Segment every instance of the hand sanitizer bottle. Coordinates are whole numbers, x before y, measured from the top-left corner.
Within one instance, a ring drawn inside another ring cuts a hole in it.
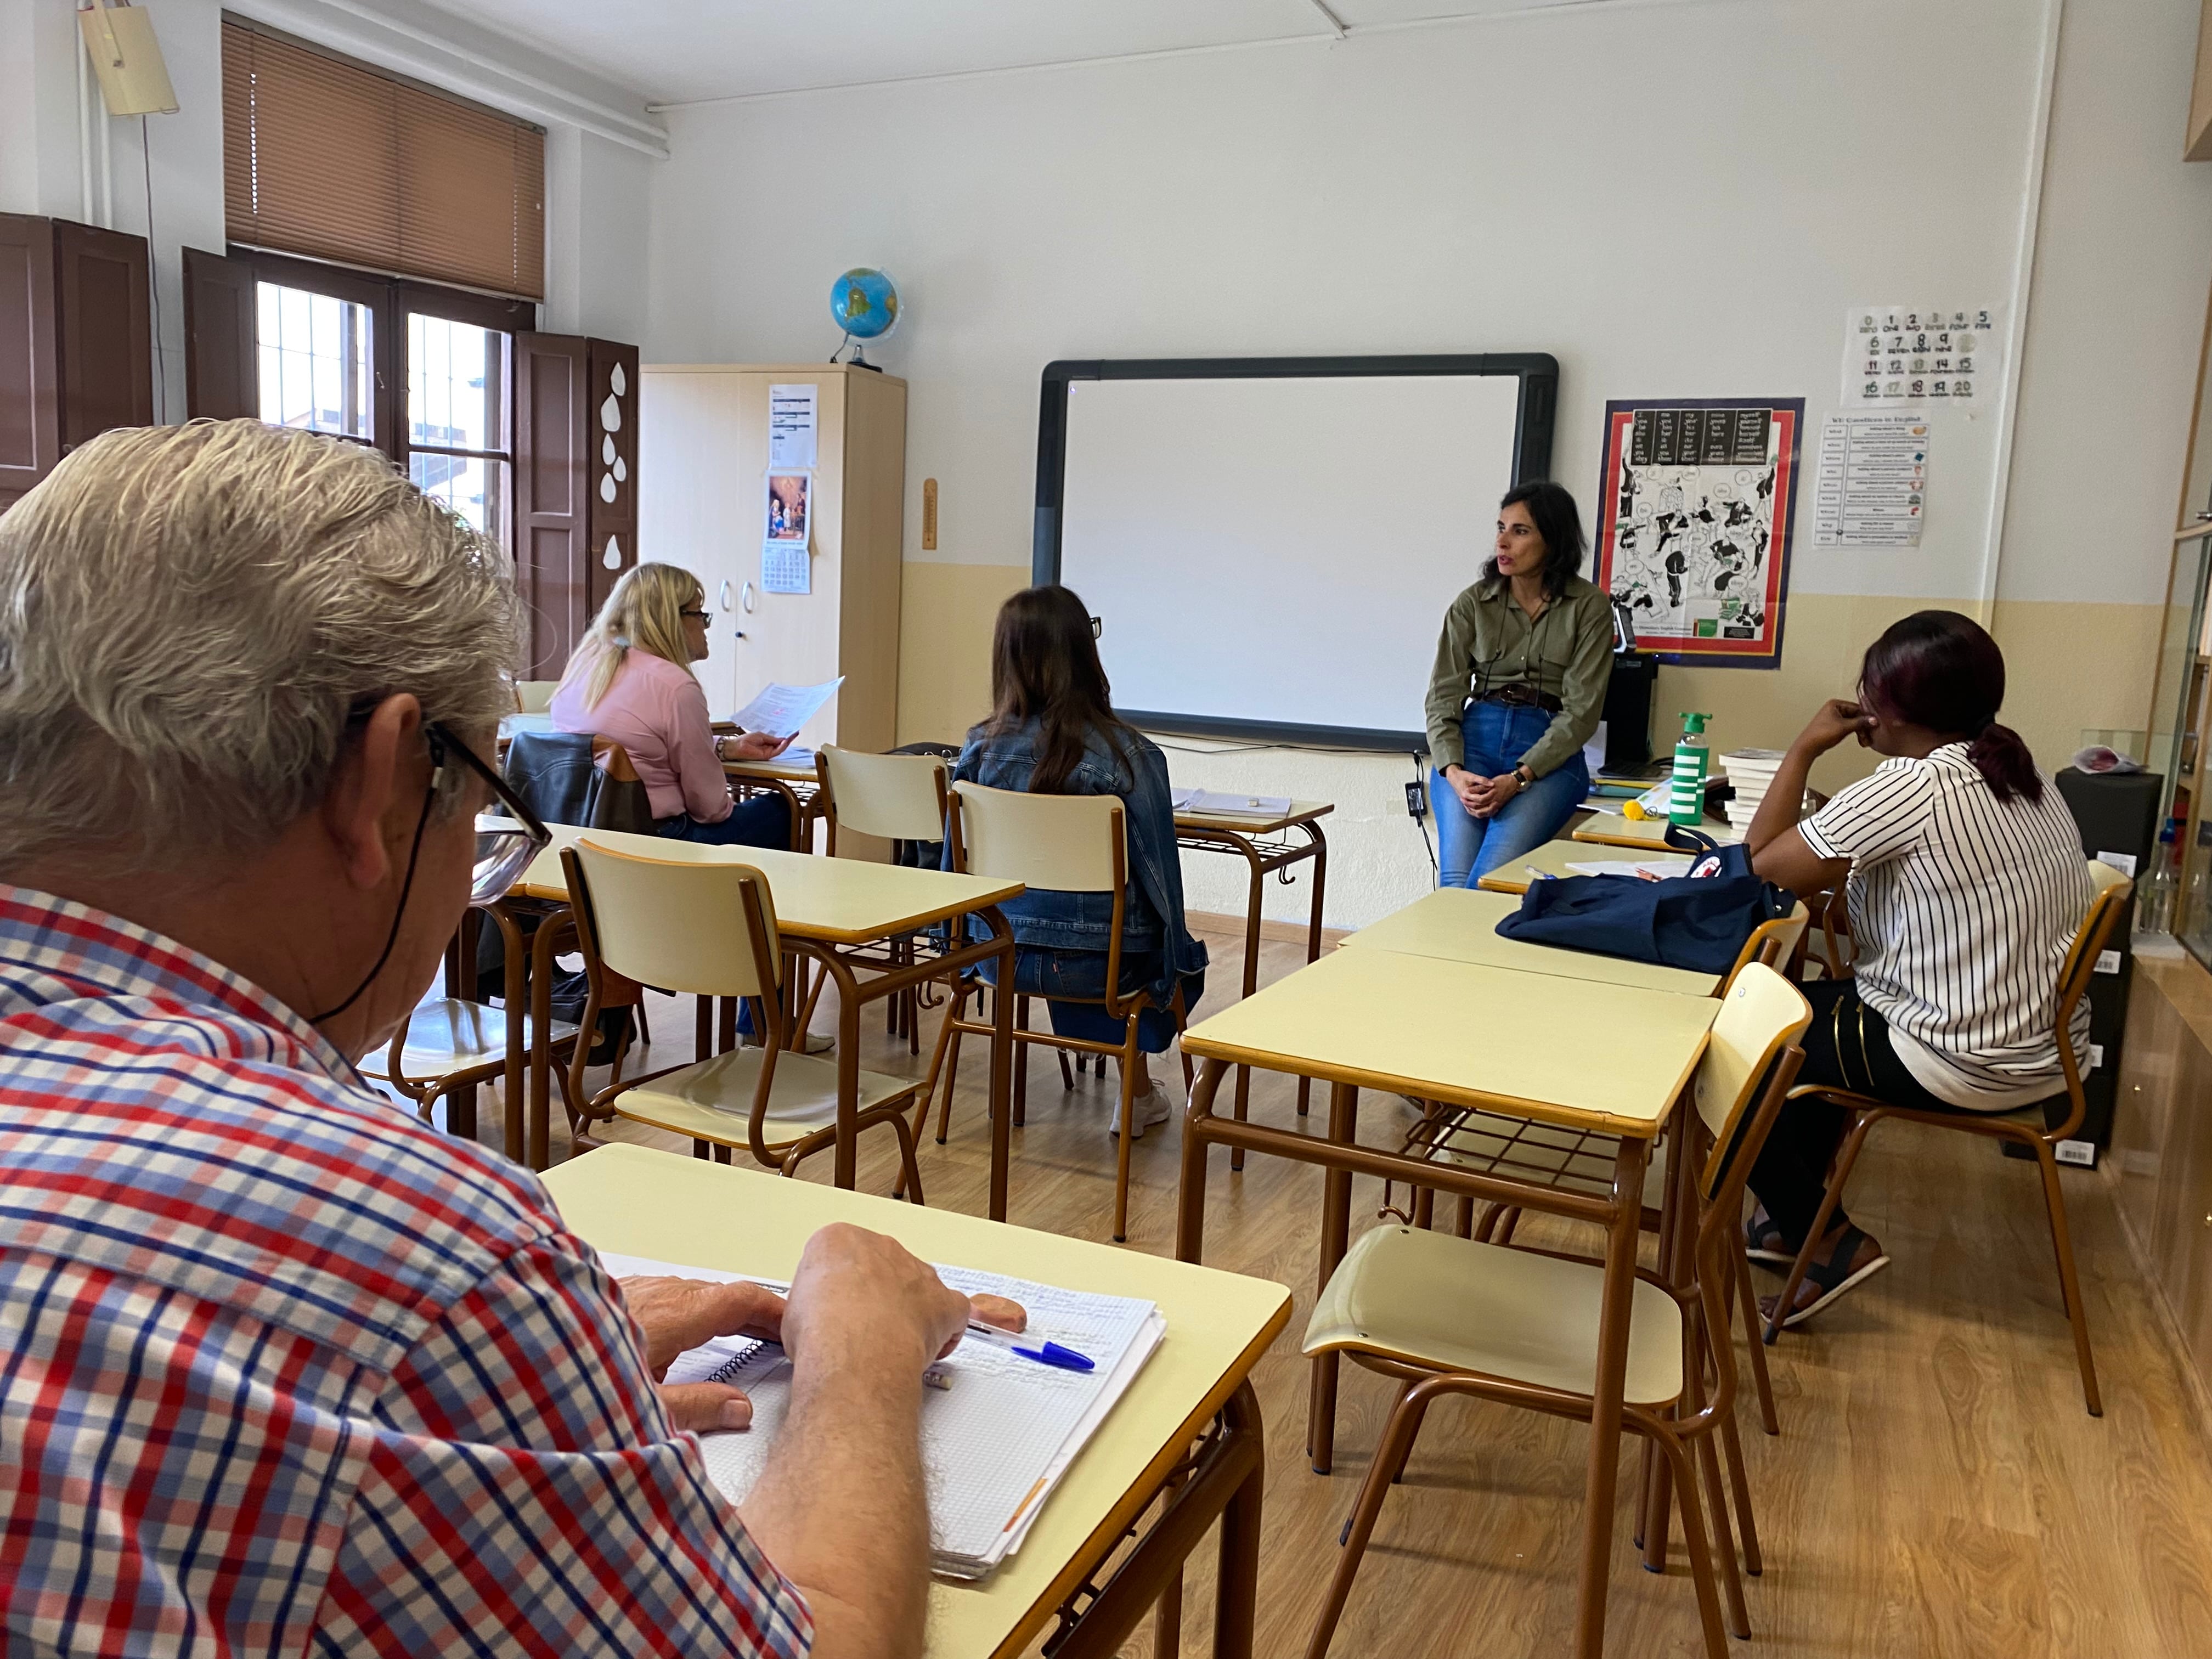
[[[1674,751],[1668,818],[1674,823],[1695,827],[1703,822],[1705,787],[1709,768],[1709,749],[1705,730],[1710,714],[1686,712],[1682,715],[1684,728]]]

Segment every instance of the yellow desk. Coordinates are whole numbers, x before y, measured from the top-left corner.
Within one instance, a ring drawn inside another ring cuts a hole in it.
[[[1321,953],[1328,844],[1318,821],[1334,811],[1333,803],[1292,800],[1286,813],[1274,817],[1243,817],[1176,811],[1174,820],[1181,848],[1243,857],[1249,866],[1248,908],[1241,996],[1251,996],[1257,986],[1264,886],[1267,877],[1307,860],[1314,865],[1308,932],[1308,961],[1314,961]],[[1236,1085],[1237,1113],[1242,1120],[1249,1104],[1249,1070],[1240,1067]],[[1297,1115],[1308,1115],[1310,1083],[1301,1079],[1297,1097]],[[1239,1153],[1233,1167],[1243,1166]]]
[[[1689,857],[1663,849],[1610,849],[1604,846],[1564,839],[1552,841],[1480,878],[1477,887],[1488,892],[1523,894],[1533,878],[1532,872],[1552,877],[1564,877],[1577,873],[1566,868],[1569,863],[1622,862],[1656,858],[1681,857],[1686,872]]]
[[[858,1095],[860,1012],[863,1003],[995,956],[1009,983],[1012,970],[1012,931],[996,906],[1024,890],[1019,883],[757,848],[707,846],[660,837],[554,825],[552,844],[527,867],[506,902],[535,903],[544,916],[532,943],[531,1003],[536,1030],[549,1030],[551,962],[566,927],[568,895],[559,852],[585,835],[611,848],[654,859],[750,864],[768,878],[780,933],[787,943],[821,963],[838,985],[840,1103],[836,1184],[849,1188],[855,1179],[857,1150],[850,1123]],[[849,951],[971,912],[985,918],[991,938],[922,963],[882,972],[880,961],[854,963]],[[1011,999],[994,1010],[991,1092],[992,1138],[991,1213],[1005,1215],[1012,1056]],[[542,1170],[548,1161],[550,1055],[534,1045],[530,1058],[528,1162]],[[509,1113],[509,1155],[520,1158],[519,1127]],[[854,975],[855,965],[872,970],[865,984]]]
[[[1664,838],[1668,819],[1631,820],[1619,815],[1593,810],[1570,834],[1569,839],[1579,842],[1643,849],[1656,853],[1670,853]],[[1741,841],[1741,833],[1725,819],[1708,816],[1695,828],[1725,846]]]
[[[1514,895],[1476,890],[1440,889],[1346,938],[1341,948],[1365,948],[1539,975],[1698,996],[1717,995],[1723,976],[1507,939],[1496,933],[1498,921],[1518,910],[1521,900]]]
[[[1607,1243],[1579,1589],[1577,1654],[1590,1659],[1601,1650],[1630,1314],[1649,1152],[1703,1054],[1717,1000],[1534,974],[1373,948],[1346,948],[1280,981],[1186,1031],[1182,1048],[1204,1065],[1186,1115],[1178,1206],[1177,1257],[1195,1263],[1202,1254],[1208,1152],[1218,1143],[1317,1164],[1326,1170],[1318,1281],[1325,1286],[1348,1244],[1352,1176],[1355,1174],[1588,1220],[1606,1229]],[[1385,1152],[1358,1141],[1360,1089],[1373,1088],[1619,1136],[1610,1194],[1583,1194]],[[1224,1073],[1234,1063],[1322,1079],[1332,1085],[1325,1138],[1216,1117],[1212,1107]],[[1338,1365],[1333,1353],[1316,1358],[1307,1449],[1316,1473],[1331,1468]]]
[[[1162,1308],[1169,1334],[1053,1495],[1021,1549],[981,1585],[932,1582],[927,1653],[967,1659],[1015,1655],[1025,1650],[1159,1492],[1166,1475],[1219,1420],[1223,1430],[1177,1491],[1178,1527],[1157,1524],[1116,1571],[1059,1653],[1110,1656],[1179,1572],[1182,1561],[1215,1514],[1223,1516],[1221,1605],[1216,1628],[1217,1655],[1249,1655],[1259,1544],[1261,1428],[1248,1374],[1288,1321],[1291,1297],[1280,1285],[1048,1234],[626,1146],[610,1146],[547,1172],[544,1177],[570,1227],[597,1248],[698,1267],[787,1277],[810,1234],[830,1221],[848,1221],[895,1237],[922,1259],[1015,1274],[1086,1291],[1151,1298]]]

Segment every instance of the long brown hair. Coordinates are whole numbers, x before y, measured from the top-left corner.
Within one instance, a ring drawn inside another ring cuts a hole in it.
[[[2016,732],[1995,721],[2006,690],[2005,665],[1999,647],[1976,622],[1955,611],[1929,609],[1894,623],[1864,653],[1860,678],[1860,699],[1885,715],[1969,742],[1968,756],[2001,803],[2021,797],[2033,804],[2041,799],[2042,784],[2029,749]]]
[[[1004,735],[1036,719],[1040,726],[1038,756],[1029,792],[1057,793],[1084,757],[1088,734],[1099,731],[1118,752],[1121,735],[1134,732],[1113,712],[1109,684],[1097,654],[1091,617],[1080,599],[1062,586],[1048,585],[1024,589],[1005,601],[996,620],[992,652],[993,712],[981,729],[986,736]]]

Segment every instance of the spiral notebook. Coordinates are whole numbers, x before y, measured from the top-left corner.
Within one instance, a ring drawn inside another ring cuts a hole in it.
[[[921,1445],[930,1513],[933,1571],[960,1580],[980,1580],[1018,1548],[1060,1479],[1165,1337],[1165,1321],[1151,1301],[1086,1293],[978,1270],[939,1266],[944,1283],[969,1295],[1000,1295],[1021,1304],[1030,1315],[1027,1334],[1073,1349],[1096,1362],[1091,1373],[1055,1370],[971,1338],[933,1367],[921,1411]],[[744,1389],[755,1407],[751,1429],[702,1437],[708,1475],[732,1503],[741,1503],[763,1470],[788,1408],[791,1367],[779,1345],[726,1337],[686,1352],[669,1367],[668,1382],[726,1382]],[[601,1261],[616,1278],[661,1273],[724,1282],[750,1276],[602,1253]]]

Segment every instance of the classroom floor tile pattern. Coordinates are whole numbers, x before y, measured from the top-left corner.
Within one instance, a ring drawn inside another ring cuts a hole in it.
[[[1894,1265],[1820,1321],[1771,1350],[1783,1436],[1760,1435],[1749,1399],[1740,1408],[1767,1571],[1745,1585],[1755,1637],[1744,1653],[2010,1659],[2199,1659],[2212,1638],[2212,1418],[2125,1246],[2102,1173],[2065,1172],[2107,1414],[2085,1414],[2033,1170],[1967,1138],[1893,1126],[1874,1138],[1849,1199],[1856,1220],[1885,1241]],[[1432,1410],[1401,1486],[1389,1495],[1331,1654],[1410,1659],[1559,1654],[1571,1633],[1587,1440],[1582,1426],[1458,1400]],[[1239,1176],[1216,1153],[1207,1228],[1208,1264],[1277,1279],[1297,1293],[1292,1322],[1254,1374],[1269,1435],[1258,1655],[1303,1654],[1351,1506],[1393,1398],[1385,1379],[1346,1366],[1333,1475],[1312,1474],[1302,1451],[1308,1372],[1297,1346],[1311,1304],[1320,1171],[1254,1156]],[[1104,1242],[1110,1234],[1115,1145],[1104,1130],[1113,1089],[1092,1075],[1066,1093],[1050,1051],[1033,1051],[1026,1127],[1015,1131],[1010,1206],[1014,1222]],[[1668,1574],[1644,1573],[1632,1547],[1637,1442],[1626,1442],[1606,1650],[1618,1659],[1674,1659],[1704,1651],[1678,1527]],[[972,1046],[962,1068],[948,1146],[923,1139],[921,1166],[930,1203],[982,1214],[988,1179],[987,1050]],[[1180,1127],[1151,1131],[1133,1149],[1129,1249],[1171,1254]],[[925,1011],[921,1054],[886,1036],[879,1003],[863,1016],[864,1066],[919,1076],[942,1011]],[[1212,1540],[1194,1556],[1185,1593],[1184,1653],[1210,1651]],[[651,1012],[665,1065],[691,1057],[691,1006],[657,998]],[[896,1171],[891,1139],[879,1131],[863,1140],[860,1188],[888,1194]],[[1253,1115],[1296,1124],[1289,1080],[1255,1074]],[[1262,982],[1297,967],[1303,950],[1270,942],[1263,951]],[[1374,1222],[1381,1187],[1355,1182],[1354,1231]],[[619,1123],[603,1133],[689,1152],[675,1137]],[[1523,1243],[1565,1243],[1576,1230],[1531,1218]],[[499,1140],[497,1088],[484,1091],[483,1134]],[[1371,1126],[1397,1107],[1369,1096],[1362,1115]],[[1234,961],[1239,940],[1215,936],[1216,960]],[[1124,1652],[1152,1654],[1149,1622]],[[1563,1000],[1559,1040],[1571,1040],[1572,1010]],[[800,1178],[830,1179],[825,1153]],[[556,1104],[555,1157],[568,1150]]]

